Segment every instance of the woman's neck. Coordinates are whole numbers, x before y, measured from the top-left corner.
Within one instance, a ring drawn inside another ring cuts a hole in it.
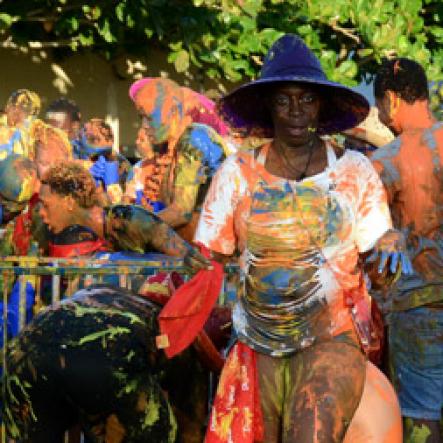
[[[271,148],[267,157],[265,167],[267,171],[274,175],[291,180],[301,180],[305,178],[322,172],[327,165],[327,159],[326,152],[324,148],[324,143],[321,139],[316,137],[309,144],[293,147],[284,144],[276,140],[272,143]]]
[[[274,149],[278,152],[283,155],[287,158],[300,160],[307,156],[314,150],[318,148],[321,144],[321,139],[317,137],[313,138],[303,145],[295,146],[290,145],[278,139],[274,139],[272,144]]]

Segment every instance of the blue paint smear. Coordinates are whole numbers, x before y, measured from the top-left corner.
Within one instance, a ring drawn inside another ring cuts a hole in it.
[[[211,137],[210,128],[202,124],[193,124],[192,129],[189,135],[189,138],[191,146],[197,149],[202,155],[203,160],[202,163],[209,168],[209,175],[212,176],[220,166],[224,158],[224,153],[222,148],[219,143],[215,142]]]

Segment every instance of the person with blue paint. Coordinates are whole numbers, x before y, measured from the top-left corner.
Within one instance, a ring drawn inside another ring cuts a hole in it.
[[[186,111],[188,106],[183,89],[170,79],[153,78],[146,82],[138,83],[137,88],[131,88],[131,97],[142,119],[137,139],[137,148],[143,159],[135,165],[129,175],[126,186],[125,201],[134,202],[155,211],[161,219],[177,230],[182,237],[188,240],[192,239],[202,203],[211,179],[228,152],[228,148],[222,137],[210,126],[194,122],[191,116]]]
[[[85,123],[81,129],[77,157],[91,173],[95,179],[98,189],[100,189],[104,201],[113,204],[120,203],[122,198],[124,188],[128,172],[130,168],[130,162],[122,155],[114,151],[113,147],[114,141],[114,135],[111,126],[102,119],[96,118],[92,118]]]

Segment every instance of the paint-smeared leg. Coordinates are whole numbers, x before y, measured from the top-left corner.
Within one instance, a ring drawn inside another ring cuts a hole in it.
[[[285,401],[283,417],[283,443],[329,443],[342,442],[348,426],[360,401],[365,379],[365,358],[357,347],[349,344],[336,341],[331,341],[312,346],[291,359],[289,378],[287,385],[290,390]]]
[[[261,354],[257,354],[257,368],[260,394],[260,398],[263,416],[264,430],[264,437],[263,441],[267,443],[278,443],[281,441],[282,417],[282,409],[285,393],[285,367],[288,363],[288,358],[276,358]]]
[[[442,443],[442,438],[440,428],[440,424],[438,421],[424,420],[419,419],[405,418],[404,423],[404,443]]]

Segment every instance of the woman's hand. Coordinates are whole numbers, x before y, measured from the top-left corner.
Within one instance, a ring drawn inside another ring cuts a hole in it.
[[[365,263],[366,271],[370,278],[374,289],[392,284],[402,275],[412,275],[414,272],[406,247],[406,241],[402,233],[397,230],[391,229],[386,232],[377,242],[373,249],[373,253],[366,258]]]

